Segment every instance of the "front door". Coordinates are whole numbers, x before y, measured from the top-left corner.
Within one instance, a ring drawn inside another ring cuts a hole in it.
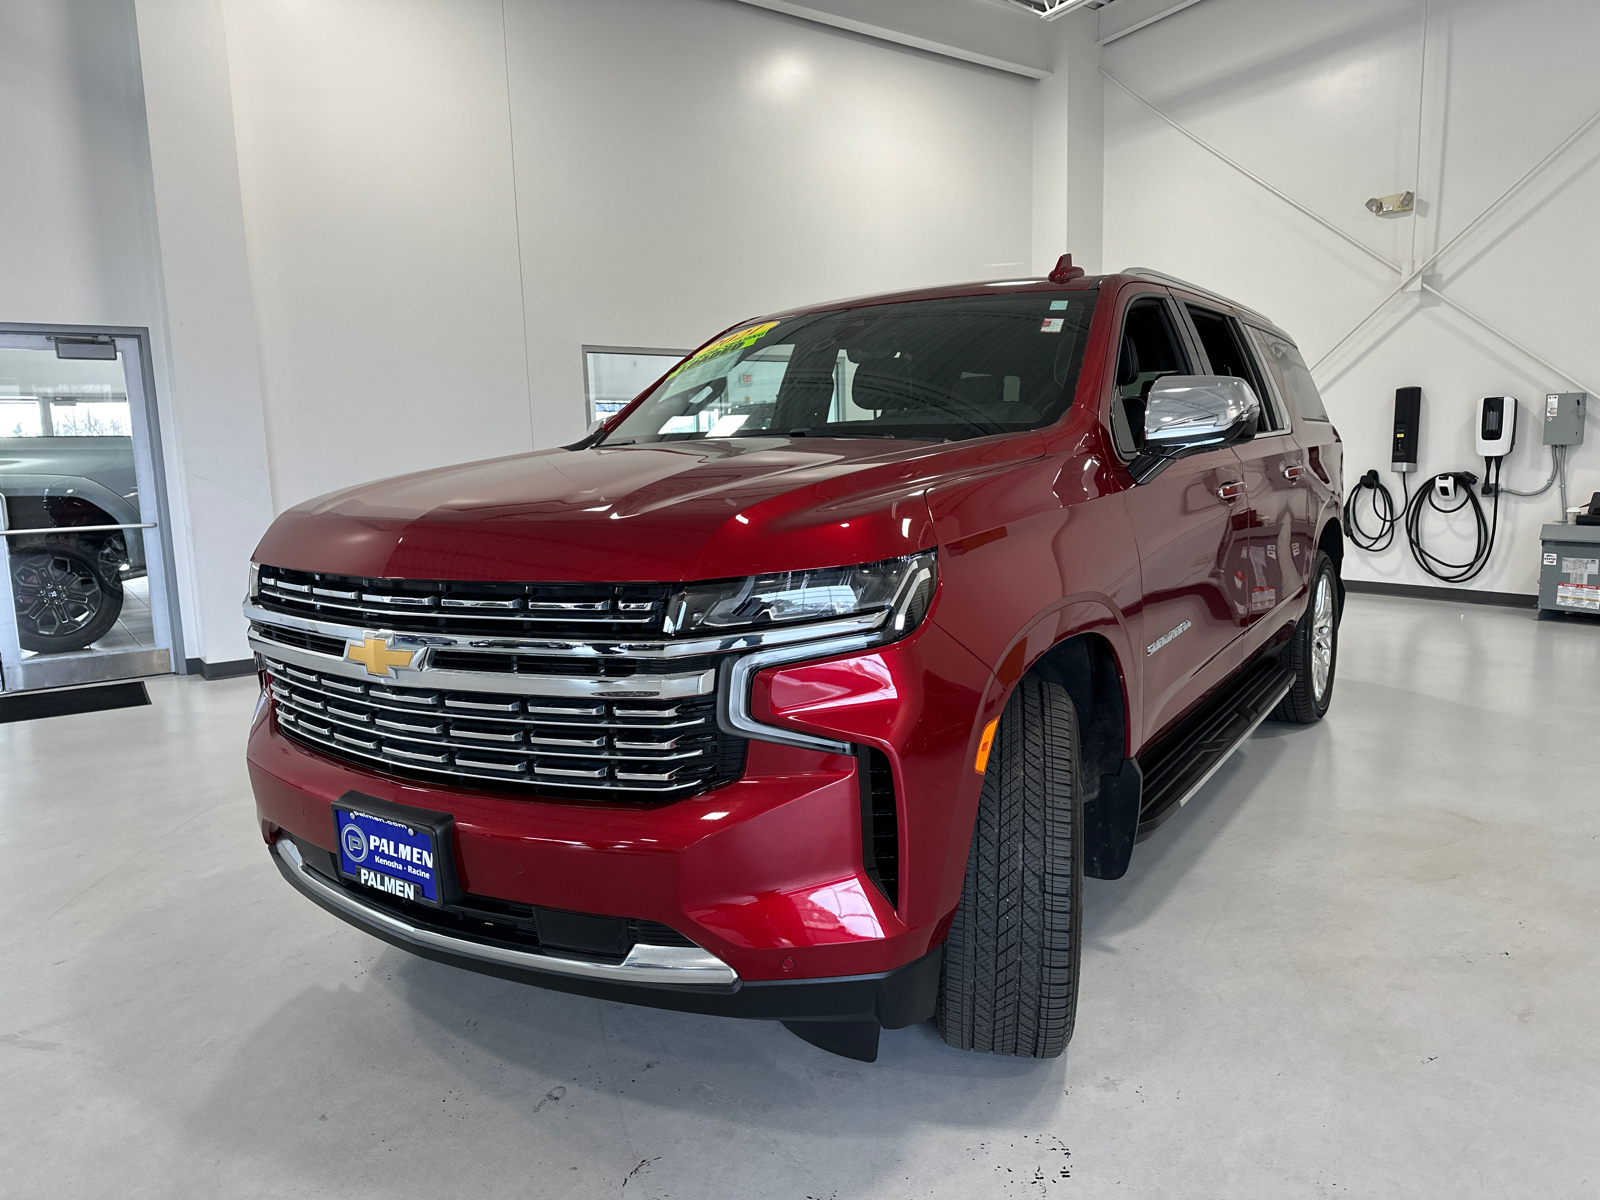
[[[134,678],[173,671],[172,626],[168,602],[164,530],[157,518],[157,486],[140,337],[63,331],[59,334],[0,332],[0,647],[0,688],[8,692]]]
[[[1236,608],[1237,576],[1245,564],[1240,537],[1247,508],[1247,491],[1239,458],[1230,447],[1181,458],[1125,494],[1141,562],[1142,577],[1140,618],[1145,701],[1144,732],[1146,741],[1172,725],[1229,674],[1229,650],[1239,630]],[[1120,447],[1135,453],[1142,438],[1144,404],[1152,384],[1164,375],[1194,373],[1193,359],[1179,331],[1179,317],[1168,297],[1142,295],[1129,302],[1123,319],[1111,423]]]

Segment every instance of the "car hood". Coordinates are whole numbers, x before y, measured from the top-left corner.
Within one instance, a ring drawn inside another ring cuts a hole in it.
[[[543,582],[674,582],[873,561],[915,552],[935,544],[926,493],[934,483],[968,471],[993,455],[974,445],[858,439],[748,438],[544,451],[439,469],[366,484],[308,502],[281,515],[256,550],[256,561],[292,569],[368,577]],[[1006,459],[1039,451],[1039,438],[1006,438]]]

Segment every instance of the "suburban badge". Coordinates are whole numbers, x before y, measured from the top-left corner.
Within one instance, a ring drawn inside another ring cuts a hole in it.
[[[1190,620],[1186,619],[1177,626],[1152,643],[1147,646],[1147,656],[1154,654],[1188,630],[1193,625]]]

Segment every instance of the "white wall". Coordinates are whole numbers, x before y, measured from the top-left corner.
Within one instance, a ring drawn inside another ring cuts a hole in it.
[[[246,234],[259,328],[274,495],[280,507],[361,480],[531,447],[501,13],[499,0],[345,0],[314,4],[228,0],[225,15]]]
[[[250,263],[260,328],[274,491],[280,506],[370,477],[565,442],[583,432],[582,344],[691,346],[742,316],[833,296],[1022,270],[1029,256],[1030,83],[724,0],[509,0],[504,10],[496,0],[342,0],[314,5],[226,0],[227,37]]]
[[[1032,84],[1024,79],[724,0],[334,0],[313,5],[290,0],[11,0],[0,11],[0,153],[0,320],[144,326],[151,329],[188,656],[221,663],[246,654],[237,605],[244,562],[272,512],[332,488],[413,469],[560,443],[583,431],[582,344],[689,346],[741,316],[835,296],[1022,271],[1030,258]],[[971,40],[980,32],[955,0],[911,23]],[[1001,41],[1033,28],[1000,11]],[[826,0],[840,11],[884,7],[878,0]]]
[[[13,0],[0,7],[0,283],[0,321],[28,323],[146,327],[151,331],[163,447],[171,485],[179,452],[179,422],[171,404],[165,322],[154,198],[134,11],[130,0],[83,0],[69,5],[46,0]],[[187,500],[181,485],[169,486],[181,610],[188,616],[200,609],[193,549],[186,535]],[[197,621],[186,625],[181,657],[198,657],[203,649]]]
[[[158,270],[148,204],[149,172],[133,13],[128,0],[7,0],[0,12],[0,319],[12,321],[151,326],[159,308]]]
[[[238,606],[250,550],[273,518],[254,308],[246,256],[233,116],[222,17],[216,0],[136,0],[154,213],[159,242],[164,319],[156,330],[167,366],[159,389],[174,426],[165,460],[174,519],[183,546],[184,612],[189,655],[210,663],[235,662],[250,655]]]
[[[1105,69],[1170,116],[1358,241],[1395,262],[1429,257],[1600,106],[1591,53],[1600,40],[1600,7],[1587,0],[1430,0],[1426,76],[1422,76],[1422,3],[1390,0],[1208,0],[1105,48]],[[1398,275],[1204,151],[1108,82],[1106,89],[1105,265],[1151,265],[1215,288],[1265,312],[1289,329],[1315,363],[1399,282]],[[1582,389],[1433,298],[1404,294],[1315,372],[1346,446],[1348,484],[1371,466],[1387,470],[1393,391],[1409,384],[1425,389],[1421,471],[1483,470],[1471,444],[1472,407],[1481,395],[1508,393],[1523,399],[1525,421],[1547,391]],[[1600,385],[1600,343],[1591,332],[1593,306],[1586,283],[1600,265],[1592,218],[1600,199],[1598,128],[1431,268],[1426,281],[1578,380]],[[1507,500],[1493,562],[1472,586],[1482,591],[1535,592],[1539,525],[1558,518],[1554,494],[1537,501]],[[1352,578],[1432,585],[1399,544],[1380,557],[1351,551],[1346,568]],[[1528,420],[1507,466],[1507,482],[1526,491],[1545,482],[1550,467],[1536,421]],[[1573,455],[1573,496],[1600,489],[1600,432],[1591,420],[1588,446]],[[1381,220],[1363,209],[1366,198],[1410,188],[1419,194],[1417,219]],[[1461,558],[1471,546],[1467,524],[1436,517],[1427,526],[1429,549]]]
[[[539,446],[566,441],[582,432],[581,345],[690,346],[745,316],[839,296],[1022,272],[1030,256],[1031,84],[1019,78],[898,48],[723,0],[540,0],[510,5],[508,25],[530,368]]]
[[[1101,10],[1079,10],[1050,24],[1039,22],[1049,38],[1051,74],[1034,85],[1033,148],[1032,269],[1035,274],[1047,274],[1065,251],[1074,254],[1074,264],[1092,275],[1102,271],[1104,159],[1104,110],[1101,49],[1096,41]]]

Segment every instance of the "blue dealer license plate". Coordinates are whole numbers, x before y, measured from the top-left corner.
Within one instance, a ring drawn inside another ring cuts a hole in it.
[[[334,806],[337,827],[339,867],[350,881],[398,899],[437,906],[445,902],[449,849],[444,826],[414,820],[394,806],[390,816],[357,807]]]

